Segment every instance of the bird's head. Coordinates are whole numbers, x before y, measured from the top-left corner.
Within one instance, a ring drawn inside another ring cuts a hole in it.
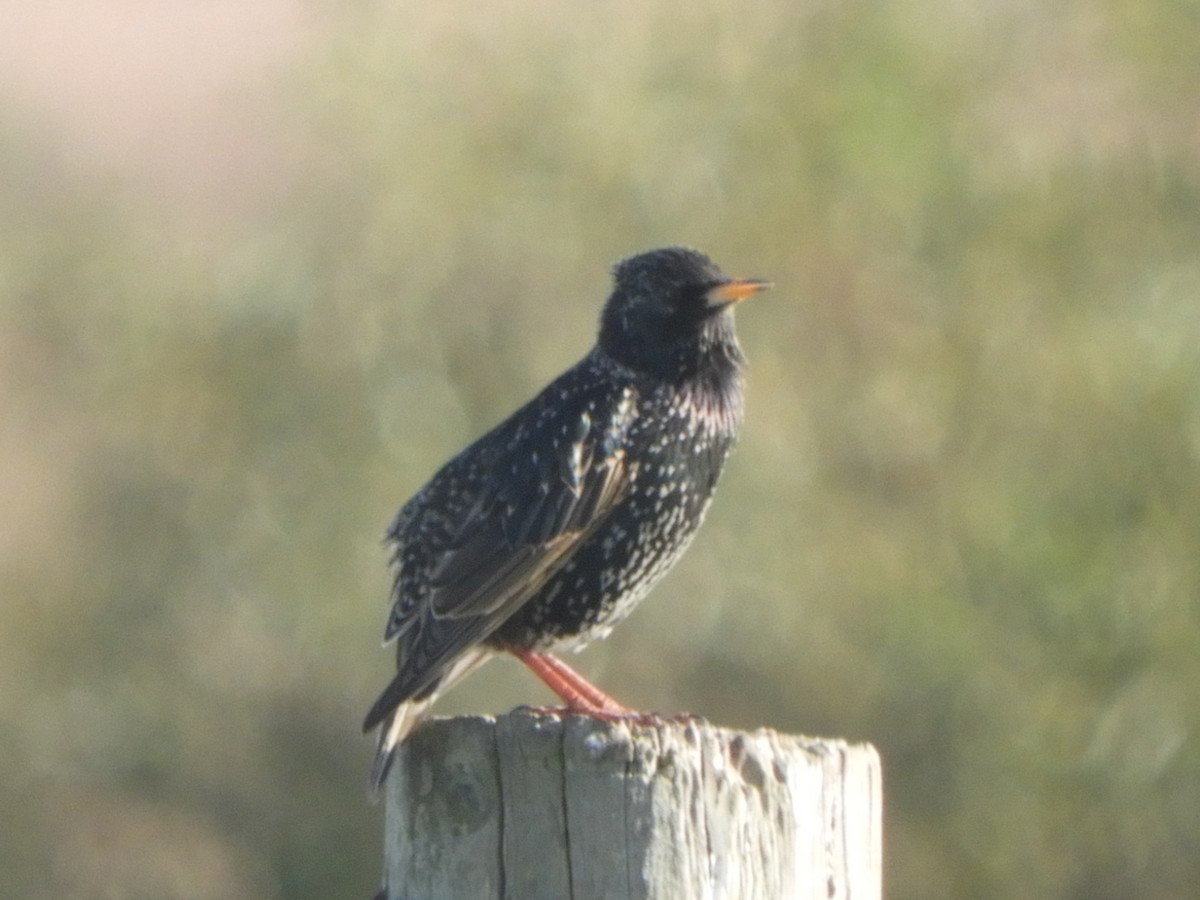
[[[732,308],[738,303],[771,285],[759,279],[730,279],[706,255],[690,249],[675,247],[654,250],[623,260],[614,267],[614,289],[602,313],[599,343],[601,350],[620,363],[639,372],[669,379],[693,378],[711,355],[724,356],[736,366],[742,362],[733,328]]]

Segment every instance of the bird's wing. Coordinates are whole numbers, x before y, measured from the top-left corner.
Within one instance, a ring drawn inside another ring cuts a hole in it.
[[[493,632],[565,565],[573,553],[628,494],[637,472],[625,457],[623,444],[634,408],[630,394],[610,404],[600,400],[569,410],[557,410],[552,388],[464,454],[462,465],[485,466],[472,499],[459,505],[450,522],[438,522],[438,536],[419,574],[400,569],[386,637],[398,639],[398,676],[368,716],[368,727],[405,699],[427,689],[463,650]],[[421,535],[422,513],[413,510],[396,523],[406,533],[393,533],[397,542],[431,540],[428,529]],[[454,462],[427,487],[436,494],[440,477],[454,478]],[[408,579],[421,581],[420,600],[416,600]],[[474,451],[483,445],[493,449],[485,455]]]
[[[436,618],[498,617],[501,622],[555,573],[578,546],[628,493],[633,476],[622,449],[611,440],[611,422],[594,420],[594,413],[580,412],[568,419],[556,415],[532,428],[527,436],[511,442],[511,451],[501,455],[488,486],[469,509],[452,539],[434,560],[429,573],[429,609]]]

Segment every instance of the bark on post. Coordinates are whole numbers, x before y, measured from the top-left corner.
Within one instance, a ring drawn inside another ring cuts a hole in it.
[[[699,721],[629,724],[519,710],[501,717],[431,720],[401,747],[386,786],[384,891],[387,900],[429,900],[433,898],[499,898],[506,900],[588,900],[841,898],[876,900],[881,896],[881,831],[882,787],[879,757],[872,746],[781,735],[772,731],[732,732]]]

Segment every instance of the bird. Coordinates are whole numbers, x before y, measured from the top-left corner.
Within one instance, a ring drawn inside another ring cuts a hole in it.
[[[363,732],[380,729],[370,785],[377,793],[388,773],[396,748],[447,689],[488,660],[505,651],[517,657],[565,701],[567,711],[611,719],[634,715],[556,656],[608,635],[680,558],[701,525],[743,420],[743,354],[735,337],[734,306],[772,285],[759,278],[729,278],[708,256],[686,247],[665,247],[630,257],[613,266],[613,289],[602,310],[596,343],[581,359],[510,416],[449,460],[400,510],[385,533],[394,577],[384,639],[396,644],[397,672],[365,716]]]

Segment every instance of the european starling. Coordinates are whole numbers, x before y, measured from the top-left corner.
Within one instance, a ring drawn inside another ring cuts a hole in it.
[[[377,789],[385,777],[395,748],[443,691],[499,651],[508,651],[519,657],[578,713],[610,717],[632,714],[549,653],[553,649],[575,649],[610,632],[681,556],[701,523],[743,418],[742,355],[734,333],[733,305],[770,285],[755,279],[731,280],[703,253],[667,247],[629,258],[614,267],[615,288],[603,309],[597,345],[523,407],[448,462],[403,507],[388,530],[395,578],[384,639],[397,642],[398,673],[365,717],[364,731],[382,725],[371,781]]]

